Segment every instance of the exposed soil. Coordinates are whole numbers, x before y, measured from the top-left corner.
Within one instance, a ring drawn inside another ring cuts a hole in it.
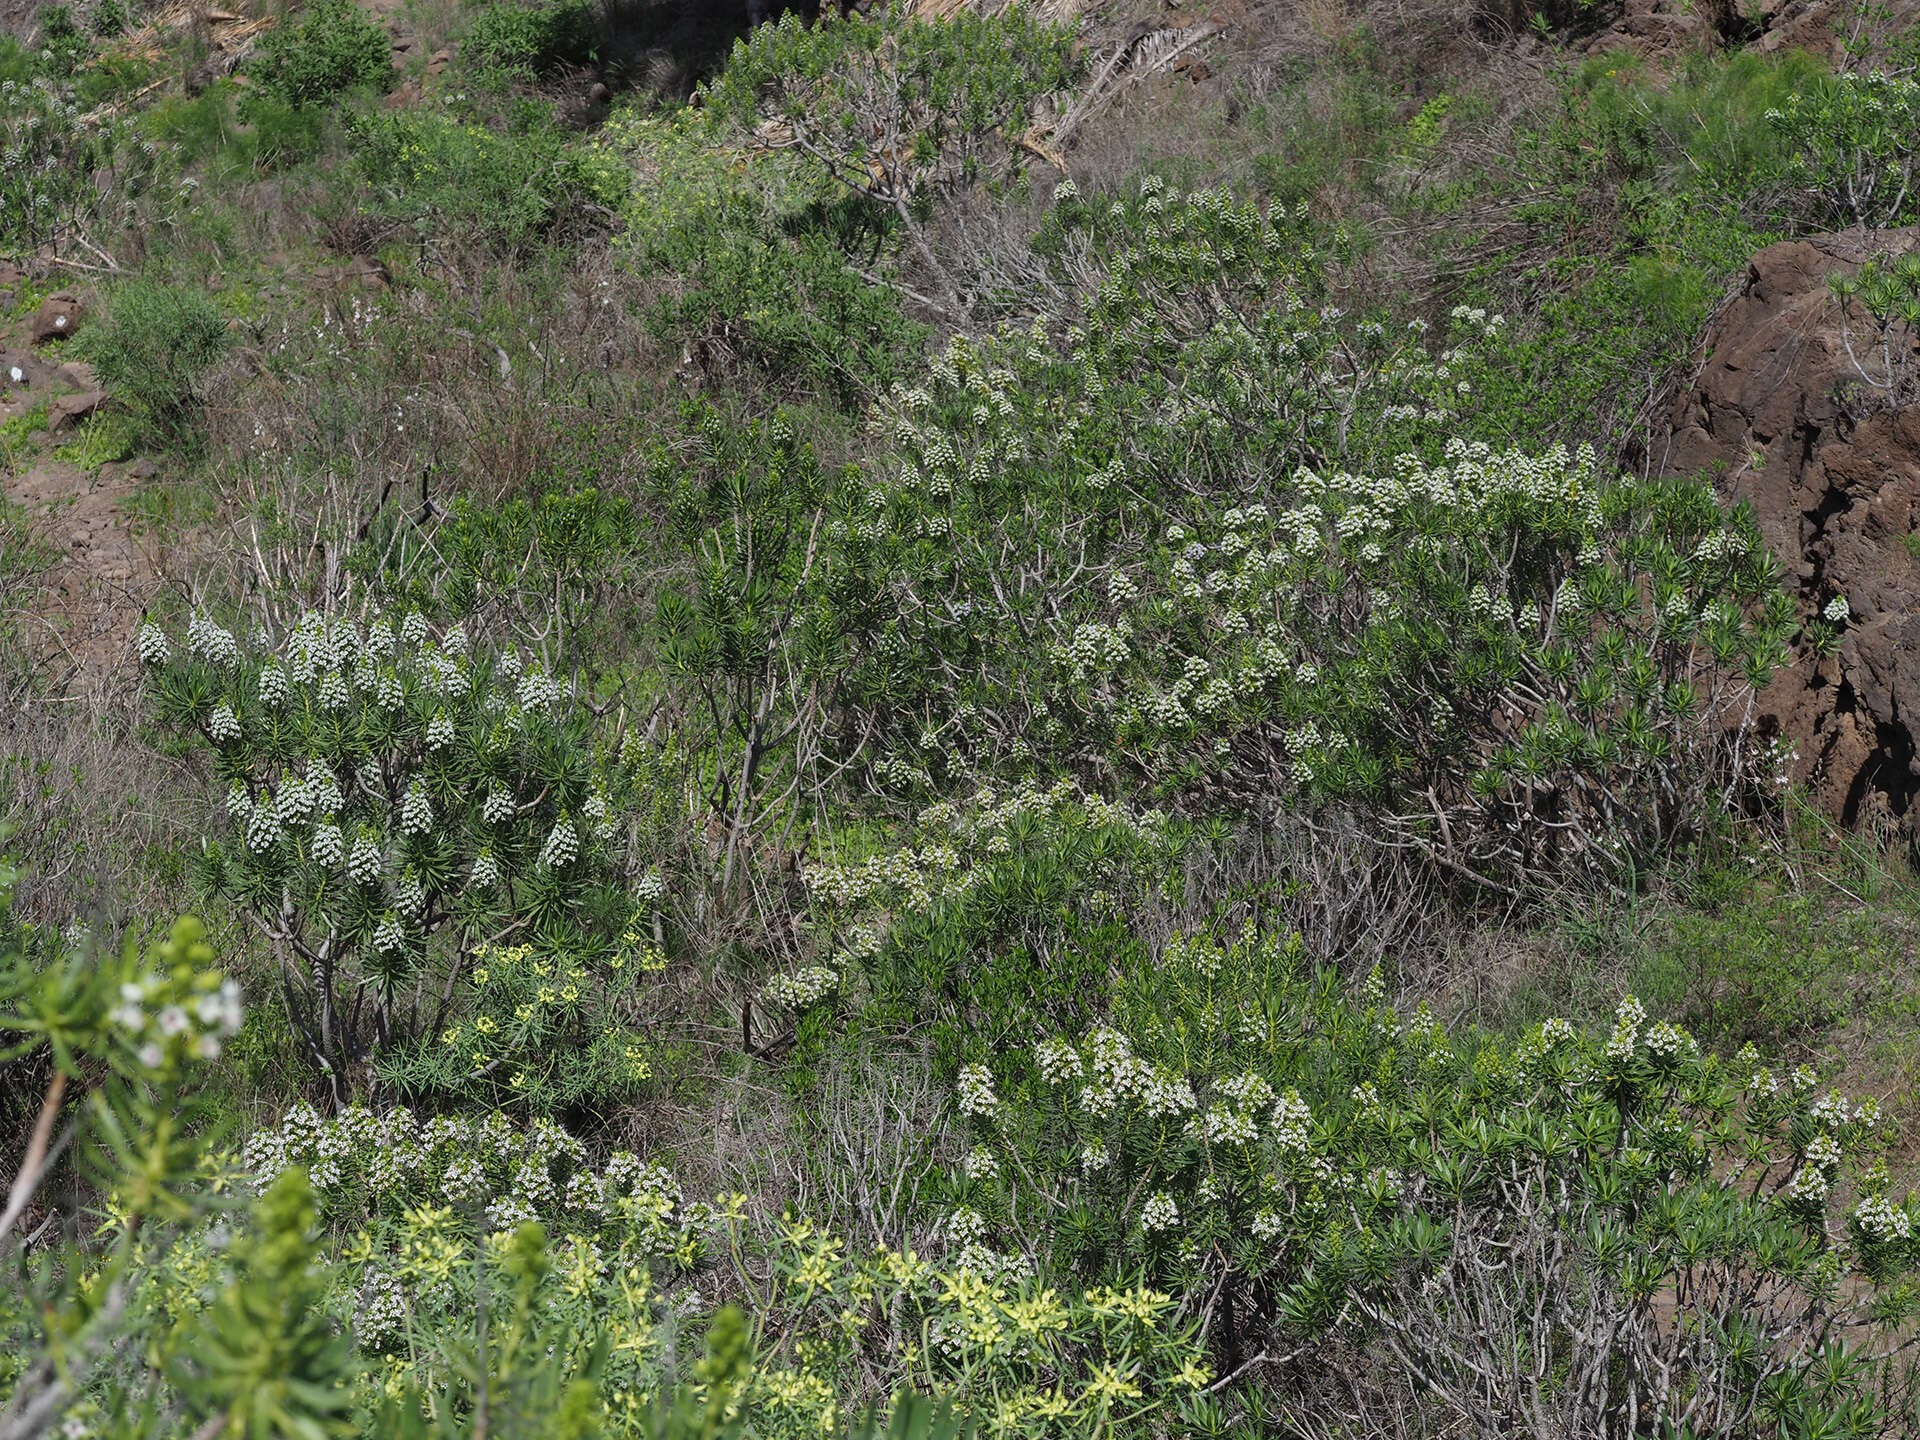
[[[83,417],[110,403],[95,387],[85,367],[63,362],[58,338],[33,346],[33,334],[47,330],[44,305],[32,315],[0,328],[0,423],[29,412],[45,403],[57,428],[32,434],[0,460],[5,500],[26,510],[43,540],[59,554],[27,616],[26,638],[47,657],[55,678],[85,686],[125,657],[142,609],[158,580],[153,544],[136,533],[140,526],[124,507],[153,466],[136,460],[84,469],[55,453],[79,435]],[[17,277],[0,276],[0,300],[8,297]]]

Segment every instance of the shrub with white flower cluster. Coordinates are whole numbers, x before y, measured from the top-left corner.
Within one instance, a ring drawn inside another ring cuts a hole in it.
[[[1057,244],[1079,258],[1084,315],[1059,340],[1045,328],[953,343],[925,386],[895,395],[885,411],[896,471],[827,531],[833,582],[872,596],[838,677],[861,734],[877,738],[876,780],[891,790],[941,791],[967,772],[1066,770],[1168,800],[1204,795],[1251,811],[1339,806],[1373,816],[1397,844],[1430,851],[1454,874],[1501,885],[1560,866],[1617,868],[1692,832],[1710,806],[1769,792],[1747,735],[1747,698],[1788,655],[1796,618],[1749,515],[1722,510],[1707,483],[1613,479],[1590,453],[1497,451],[1474,441],[1471,380],[1499,318],[1461,309],[1438,350],[1419,331],[1348,322],[1321,299],[1327,272],[1302,220],[1209,191],[1183,195],[1149,184],[1138,201],[1097,212],[1076,201],[1059,210]]]
[[[825,966],[809,966],[774,977],[762,987],[762,998],[768,1002],[796,1012],[807,1011],[837,993],[841,983],[840,972]]]
[[[1120,980],[1113,1023],[960,1073],[955,1103],[975,1131],[974,1155],[949,1181],[975,1245],[992,1254],[997,1234],[1017,1241],[1053,1283],[1133,1265],[1198,1307],[1227,1362],[1261,1353],[1289,1355],[1273,1388],[1303,1387],[1302,1407],[1340,1403],[1318,1379],[1345,1347],[1391,1349],[1367,1393],[1389,1408],[1396,1375],[1428,1387],[1426,1398],[1480,1424],[1515,1394],[1555,1433],[1599,1434],[1630,1403],[1643,1416],[1737,1433],[1769,1406],[1806,1423],[1868,1403],[1891,1371],[1869,1363],[1839,1379],[1821,1370],[1821,1339],[1836,1325],[1897,1328],[1915,1313],[1916,1201],[1891,1195],[1876,1104],[1820,1093],[1811,1073],[1781,1085],[1749,1054],[1725,1063],[1628,996],[1608,1037],[1550,1019],[1516,1044],[1448,1032],[1427,1014],[1396,1015],[1376,990],[1349,1000],[1334,973],[1310,969],[1300,943],[1258,933],[1250,923],[1238,936],[1177,941]],[[1589,1365],[1615,1365],[1629,1396],[1586,1394],[1576,1377]],[[1768,1334],[1760,1352],[1727,1349],[1723,1336]],[[1693,1378],[1683,1394],[1656,1379],[1681,1369]]]
[[[620,1151],[595,1170],[581,1141],[553,1121],[521,1121],[498,1111],[421,1118],[405,1107],[379,1113],[356,1104],[329,1119],[303,1104],[288,1111],[277,1127],[250,1136],[239,1156],[240,1169],[261,1192],[292,1166],[307,1170],[323,1221],[338,1229],[397,1219],[421,1207],[448,1207],[490,1232],[509,1232],[528,1220],[538,1220],[552,1233],[591,1236],[599,1243],[690,1264],[700,1248],[696,1230],[710,1219],[706,1207],[688,1206],[670,1172]]]
[[[100,107],[80,100],[69,86],[43,76],[0,81],[0,246],[13,253],[94,254],[92,242],[105,242],[133,214],[134,205],[157,189],[169,163],[169,151],[146,136],[133,115],[103,113]]]
[[[1920,209],[1920,77],[1876,71],[1845,72],[1821,78],[1764,117],[1798,151],[1799,178],[1818,198],[1827,212],[1819,218],[1837,229],[1857,226],[1873,228],[1901,224]]]
[[[473,644],[465,625],[431,626],[420,613],[328,616],[309,610],[285,633],[245,649],[231,631],[196,613],[180,646],[149,625],[138,638],[161,723],[207,745],[223,792],[230,837],[207,848],[207,880],[251,906],[283,959],[283,992],[306,1059],[328,1075],[415,1036],[393,1002],[397,987],[427,968],[453,1001],[481,940],[525,928],[544,952],[595,966],[618,949],[621,928],[648,925],[659,904],[628,889],[650,872],[629,849],[621,817],[627,805],[648,803],[644,747],[614,750],[592,713],[561,693],[539,661]],[[413,1020],[428,1032],[444,1028],[446,1009]]]

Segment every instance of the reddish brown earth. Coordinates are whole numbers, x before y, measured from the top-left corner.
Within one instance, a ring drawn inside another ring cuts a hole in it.
[[[0,422],[16,417],[44,402],[49,405],[49,428],[0,456],[0,481],[7,503],[23,507],[39,536],[58,554],[24,620],[27,639],[47,661],[54,681],[89,683],[129,653],[132,634],[159,574],[152,546],[137,533],[140,528],[124,507],[153,469],[150,463],[117,463],[84,470],[54,453],[76,437],[80,424],[106,401],[86,366],[65,360],[60,351],[69,327],[50,324],[56,313],[78,318],[78,305],[55,297],[24,318],[0,327]],[[0,274],[0,315],[11,309],[18,274]]]
[[[1755,255],[1739,292],[1711,328],[1698,380],[1674,409],[1666,473],[1712,472],[1723,497],[1749,502],[1807,617],[1843,596],[1852,612],[1838,654],[1823,661],[1807,654],[1762,696],[1762,725],[1798,748],[1797,776],[1824,810],[1847,824],[1907,813],[1920,786],[1920,534],[1920,405],[1876,409],[1862,398],[1857,373],[1843,343],[1840,309],[1827,284],[1831,274],[1853,272],[1867,256],[1920,249],[1920,229],[1824,236],[1773,245]],[[1863,317],[1852,311],[1851,333],[1858,338]]]

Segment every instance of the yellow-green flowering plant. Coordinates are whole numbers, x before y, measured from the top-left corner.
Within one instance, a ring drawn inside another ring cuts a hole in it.
[[[955,1178],[952,1235],[981,1266],[1028,1268],[1054,1282],[1137,1266],[1191,1307],[1215,1365],[1317,1433],[1376,1409],[1414,1403],[1487,1434],[1510,1427],[1624,1437],[1652,1424],[1676,1434],[1879,1433],[1913,1303],[1916,1203],[1888,1185],[1879,1106],[1828,1091],[1809,1068],[1779,1075],[1750,1051],[1725,1062],[1627,996],[1604,1036],[1552,1019],[1510,1043],[1393,1010],[1377,980],[1352,999],[1332,972],[1310,967],[1299,945],[1249,925],[1240,934],[1179,936],[1119,986],[1111,1023],[1040,1040],[1031,1052],[961,1074],[955,1103],[975,1130],[975,1156]]]

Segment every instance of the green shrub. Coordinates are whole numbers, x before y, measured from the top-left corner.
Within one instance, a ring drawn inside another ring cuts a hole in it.
[[[104,316],[77,336],[74,347],[92,364],[104,386],[134,412],[150,435],[174,444],[189,440],[195,428],[199,378],[226,351],[227,323],[218,306],[200,290],[134,279],[112,290]]]
[[[1020,142],[1038,102],[1067,86],[1075,72],[1070,31],[1038,20],[1018,7],[990,16],[963,9],[950,19],[924,20],[899,3],[867,15],[829,10],[809,25],[791,11],[740,41],[721,76],[701,92],[708,115],[748,129],[771,122],[761,133],[798,150],[823,180],[891,211],[914,247],[916,261],[932,273],[943,302],[959,316],[969,308],[923,233],[922,218],[932,201],[965,185],[1001,180],[1019,168]]]
[[[1056,1285],[1135,1268],[1201,1306],[1218,1365],[1259,1364],[1255,1393],[1224,1406],[1223,1420],[1266,1406],[1284,1433],[1366,1433],[1369,1416],[1408,1411],[1478,1433],[1629,1434],[1628,1414],[1651,1432],[1878,1435],[1902,1375],[1886,1344],[1913,1311],[1919,1205],[1890,1191],[1879,1107],[1823,1090],[1810,1069],[1776,1075],[1750,1049],[1728,1064],[1627,996],[1605,1038],[1552,1018],[1509,1045],[1389,1008],[1376,979],[1356,1000],[1299,949],[1249,923],[1239,934],[1173,937],[1156,958],[1120,974],[1111,1024],[1041,1041],[959,1072],[955,1104],[970,1119],[976,1148],[953,1184],[950,1244],[972,1243],[983,1267],[1023,1259]],[[1830,1330],[1861,1325],[1839,1357]]]
[[[601,142],[635,160],[638,177],[620,247],[635,269],[665,282],[651,319],[659,333],[681,342],[715,378],[753,371],[780,392],[817,394],[856,411],[910,372],[921,357],[927,330],[906,317],[899,289],[872,279],[869,267],[894,236],[885,212],[843,193],[821,200],[810,176],[788,153],[746,155],[714,142],[696,112],[662,118],[623,114],[610,121]]]
[[[592,58],[595,39],[594,16],[583,0],[568,0],[550,7],[508,2],[488,4],[475,17],[460,47],[462,63],[483,70],[497,70],[530,77],[544,74],[562,65],[584,63]]]
[[[354,90],[386,91],[393,79],[390,44],[383,29],[352,0],[312,0],[298,25],[282,24],[267,32],[249,69],[257,94],[295,109],[330,106]]]
[[[368,211],[407,226],[423,238],[461,234],[501,254],[526,255],[542,244],[568,243],[617,226],[629,185],[626,169],[602,151],[580,147],[572,135],[544,123],[505,132],[423,111],[399,111],[357,116],[351,130],[355,173],[368,190],[361,202]]]
[[[1854,276],[1831,276],[1830,286],[1839,303],[1843,340],[1852,368],[1873,399],[1874,407],[1898,408],[1920,399],[1920,252],[1896,257],[1871,257]],[[1850,322],[1863,314],[1867,323],[1856,336]]]
[[[1809,87],[1766,116],[1799,154],[1798,177],[1815,192],[1825,209],[1824,219],[1833,226],[1882,227],[1901,223],[1920,210],[1915,184],[1920,175],[1920,79],[1877,71],[1867,74],[1840,74]]]
[[[83,254],[98,264],[97,247],[109,242],[165,173],[168,156],[144,142],[133,119],[89,116],[70,90],[45,77],[28,80],[0,79],[0,249],[22,254],[46,247],[56,255]]]
[[[852,731],[890,737],[883,753],[904,793],[935,791],[961,772],[1079,772],[1162,799],[1204,793],[1229,812],[1356,810],[1460,880],[1498,888],[1568,866],[1624,870],[1697,835],[1733,794],[1760,795],[1772,780],[1755,748],[1735,743],[1748,697],[1786,657],[1794,617],[1750,515],[1723,511],[1705,483],[1605,477],[1593,453],[1498,451],[1471,442],[1498,317],[1456,309],[1450,345],[1429,354],[1415,326],[1341,325],[1312,245],[1289,218],[1206,191],[1183,197],[1149,184],[1138,206],[1062,205],[1073,253],[1090,272],[1083,311],[1058,339],[1043,328],[953,344],[925,383],[889,397],[890,473],[843,497],[824,536],[842,649],[834,670]]]
[[[620,1005],[663,960],[653,922],[662,883],[631,849],[619,809],[648,784],[644,746],[606,754],[591,718],[541,661],[524,662],[516,650],[470,656],[465,627],[449,626],[436,640],[421,613],[357,625],[308,612],[280,641],[243,654],[231,633],[196,615],[183,655],[151,624],[139,636],[161,725],[208,751],[223,795],[228,831],[204,849],[204,883],[252,910],[274,935],[284,963],[283,994],[304,1055],[338,1092],[349,1069],[380,1059],[393,1080],[420,1094],[493,1096],[543,1110],[564,1104],[612,1104],[647,1074]],[[522,971],[523,952],[502,950],[498,941],[522,933],[538,943],[548,975]],[[441,999],[425,1012],[406,998],[426,982]]]
[[[78,23],[70,6],[63,4],[52,4],[41,8],[36,17],[39,29],[37,63],[41,73],[58,80],[71,77],[81,68],[88,57],[91,47],[89,39]]]

